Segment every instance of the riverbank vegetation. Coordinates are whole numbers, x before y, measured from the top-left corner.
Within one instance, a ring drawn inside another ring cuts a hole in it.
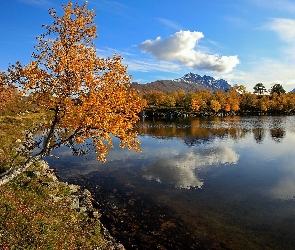
[[[42,173],[39,163],[31,165],[27,170],[16,178],[4,185],[0,186],[0,249],[79,249],[93,249],[98,246],[101,249],[107,249],[107,245],[101,232],[101,225],[99,221],[89,217],[86,212],[80,212],[72,209],[72,204],[67,200],[71,192],[70,186],[62,182],[54,181],[54,178]],[[7,106],[7,110],[3,109],[0,116],[0,174],[8,169],[11,161],[14,159],[16,165],[25,159],[21,156],[16,157],[17,153],[15,149],[25,138],[24,131],[32,129],[37,124],[47,118],[46,115],[42,110],[32,109],[32,106],[23,102],[21,106],[13,105]],[[12,109],[18,113],[14,115],[11,112]]]
[[[31,167],[24,173],[17,178],[7,184],[0,187],[0,249],[93,249],[98,246],[101,249],[105,249],[106,244],[100,230],[101,229],[99,221],[89,217],[87,213],[83,213],[72,209],[71,204],[68,200],[68,197],[71,193],[69,186],[64,183],[57,182],[53,182],[51,178],[36,174],[40,172],[40,167],[37,165]],[[49,185],[53,183],[56,185]]]
[[[157,116],[182,115],[182,114],[198,116],[216,116],[239,115],[272,115],[285,114],[287,115],[295,113],[295,92],[286,93],[282,86],[279,84],[275,84],[268,93],[262,83],[255,84],[253,93],[246,91],[246,88],[242,85],[235,85],[227,91],[220,90],[216,91],[209,90],[197,90],[194,92],[186,92],[182,90],[171,92],[152,91],[141,95],[146,103],[146,114],[149,116]]]

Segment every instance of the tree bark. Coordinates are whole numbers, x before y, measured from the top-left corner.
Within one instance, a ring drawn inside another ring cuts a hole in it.
[[[34,163],[40,160],[41,160],[42,157],[40,155],[36,155],[36,156],[30,158],[25,162],[18,168],[14,170],[10,171],[9,171],[6,173],[4,173],[0,180],[0,186],[1,186],[7,183],[12,180],[17,176],[22,173],[27,169]]]

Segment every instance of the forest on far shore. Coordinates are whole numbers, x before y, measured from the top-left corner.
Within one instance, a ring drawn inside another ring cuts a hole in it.
[[[184,90],[180,90],[171,92],[163,92],[154,90],[147,93],[141,94],[142,98],[145,103],[145,115],[148,116],[180,116],[184,115],[205,116],[251,115],[279,115],[281,114],[290,115],[295,113],[295,93],[293,92],[286,93],[286,92],[281,84],[275,84],[268,92],[262,83],[257,83],[253,89],[253,93],[247,91],[244,85],[235,85],[226,91],[221,90],[213,91],[209,89],[205,90],[197,90],[193,92],[185,92]]]
[[[245,115],[291,115],[295,114],[295,92],[286,93],[282,85],[278,84],[273,85],[271,89],[267,91],[262,83],[258,83],[254,87],[253,93],[246,90],[245,86],[241,85],[235,85],[226,91],[222,90],[217,90],[213,91],[209,89],[203,90],[197,90],[193,92],[186,92],[182,90],[167,92],[153,90],[146,93],[139,93],[144,110],[141,114],[149,117],[190,116],[222,116]],[[28,110],[33,111],[38,109],[38,103],[25,105],[24,100],[15,86],[1,85],[0,92],[0,113],[4,113],[16,114]],[[0,74],[4,78],[5,73]],[[0,82],[4,83],[3,78]],[[30,99],[30,97],[25,98]]]

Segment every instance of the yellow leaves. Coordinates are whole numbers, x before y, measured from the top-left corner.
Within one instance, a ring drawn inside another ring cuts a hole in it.
[[[211,108],[214,112],[218,112],[221,108],[221,106],[219,102],[215,100],[211,100],[210,102],[210,106]]]
[[[239,103],[235,102],[236,103],[233,103],[231,108],[233,111],[237,111],[240,110]]]
[[[102,152],[97,152],[97,157],[96,158],[97,160],[102,162],[106,162],[105,154],[101,153]]]
[[[230,104],[226,103],[225,103],[224,107],[224,111],[228,112],[232,109],[231,108]]]
[[[77,144],[81,144],[89,137],[95,138],[94,143],[99,160],[104,161],[106,153],[113,147],[110,133],[120,138],[121,144],[125,147],[138,149],[139,144],[135,138],[136,134],[129,133],[139,118],[138,114],[142,109],[144,104],[138,96],[138,92],[130,88],[130,78],[122,61],[122,57],[116,55],[105,59],[97,57],[96,49],[92,40],[97,36],[94,21],[94,11],[86,9],[86,4],[80,6],[69,3],[63,7],[64,13],[63,17],[58,17],[55,10],[51,10],[50,14],[54,20],[53,24],[45,26],[48,32],[38,38],[38,44],[31,63],[23,67],[19,64],[11,71],[14,75],[14,79],[30,93],[32,100],[53,113],[51,124],[55,128],[56,138],[60,141],[69,140],[70,144],[74,140]]]
[[[137,139],[136,138],[137,134],[135,133],[130,132],[122,139],[121,140],[119,146],[122,148],[126,148],[126,146],[129,150],[133,149],[138,152],[142,152],[141,151],[139,147],[140,145],[140,141]]]
[[[92,123],[92,121],[90,117],[86,117],[85,120],[86,126],[90,126]]]
[[[191,103],[192,108],[196,111],[199,111],[200,110],[200,106],[197,100],[193,99]]]
[[[10,108],[14,107],[12,106],[17,106],[17,102],[18,103],[21,101],[22,97],[20,93],[18,93],[17,88],[8,82],[8,80],[7,76],[4,72],[0,72],[0,110],[4,110]]]
[[[80,137],[76,137],[76,143],[79,144],[84,143],[84,138]]]
[[[105,139],[103,135],[101,139],[98,139],[97,139],[95,143],[97,156],[97,160],[104,162],[106,161],[106,160],[105,156],[107,155],[109,150],[113,147],[112,142],[107,140],[106,142],[103,142],[102,138],[103,139]]]

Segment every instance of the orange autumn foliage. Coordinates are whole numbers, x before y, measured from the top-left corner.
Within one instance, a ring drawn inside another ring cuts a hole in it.
[[[0,72],[0,111],[3,112],[8,110],[9,109],[13,111],[14,109],[17,110],[17,105],[21,99],[21,95],[18,93],[17,88],[8,81],[8,77],[7,76],[4,72]]]
[[[94,20],[95,15],[93,10],[87,9],[86,3],[80,6],[69,3],[63,7],[64,15],[59,17],[54,9],[49,10],[49,14],[53,17],[54,21],[52,25],[44,25],[47,31],[38,38],[38,43],[35,47],[36,52],[32,54],[33,60],[25,66],[18,62],[8,69],[11,82],[18,83],[22,88],[24,93],[30,94],[32,101],[42,107],[53,112],[51,124],[43,124],[42,129],[47,132],[44,137],[44,147],[40,154],[47,155],[55,148],[64,145],[75,143],[83,143],[88,138],[92,138],[98,160],[104,161],[108,150],[113,147],[111,134],[120,139],[120,147],[139,150],[139,142],[136,138],[136,134],[132,130],[134,125],[138,120],[138,113],[143,109],[143,104],[136,90],[131,89],[130,78],[120,56],[115,55],[111,58],[98,58],[93,41],[97,36]]]

